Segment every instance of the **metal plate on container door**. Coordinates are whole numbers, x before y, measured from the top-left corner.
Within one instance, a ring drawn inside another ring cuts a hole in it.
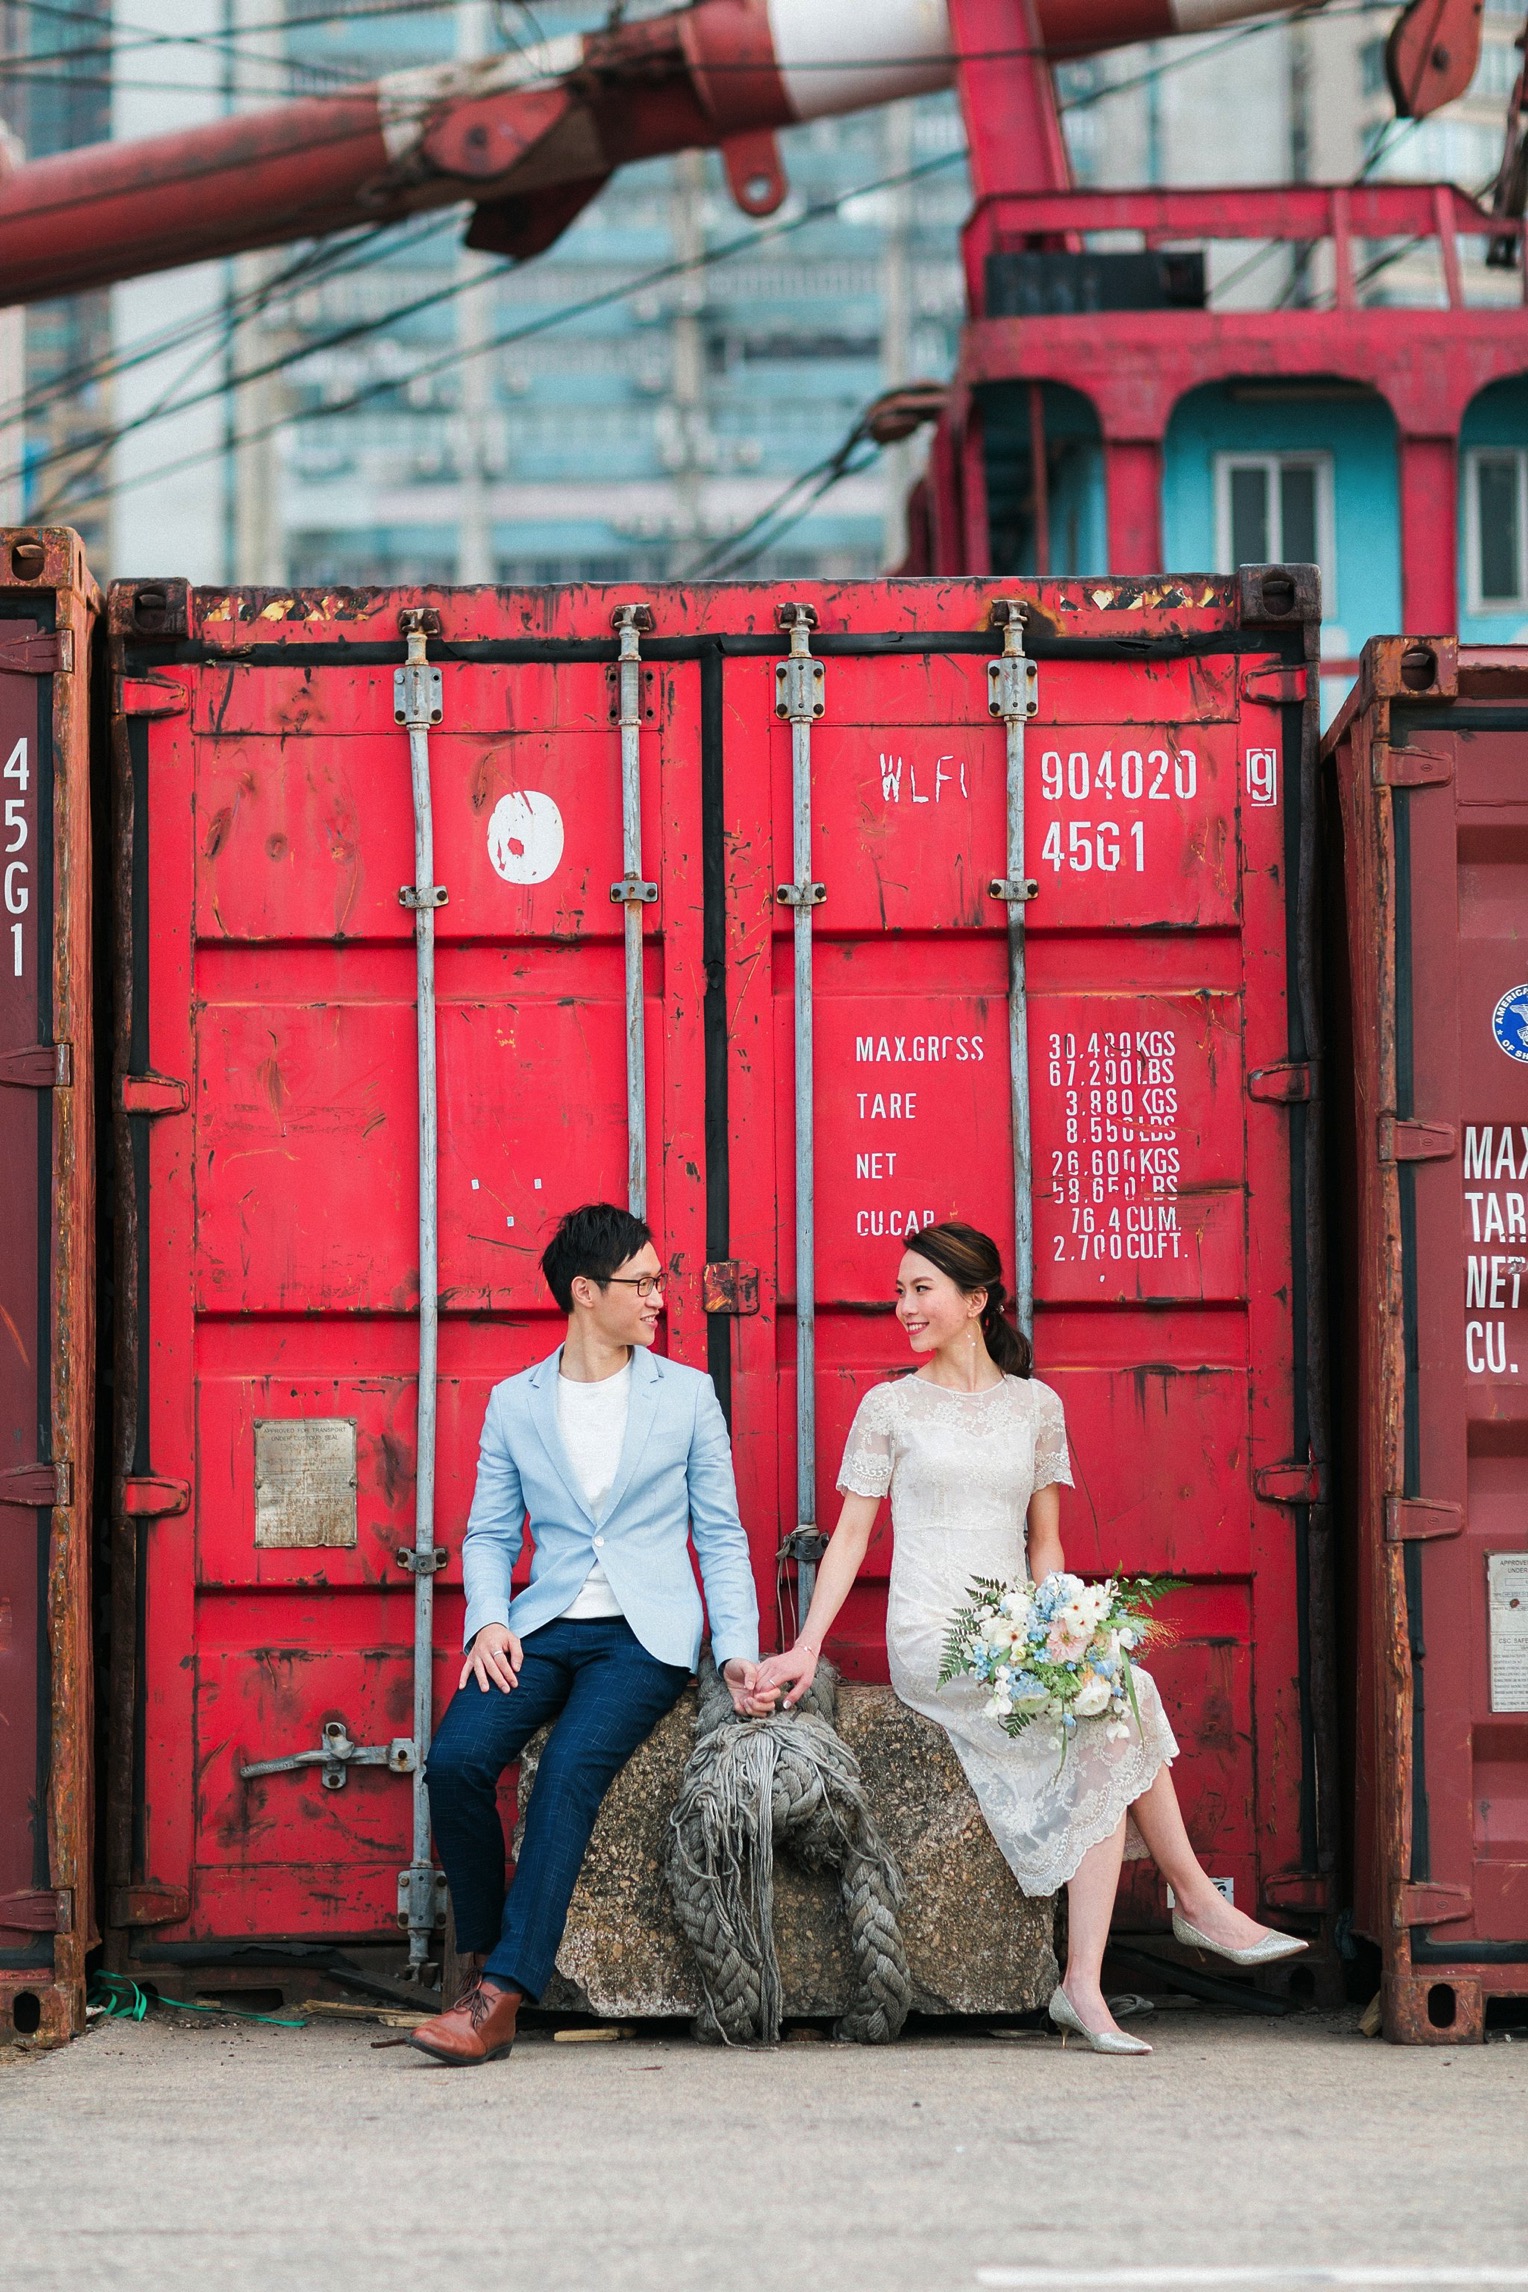
[[[254,1423],[255,1545],[263,1549],[322,1546],[347,1547],[357,1543],[356,1419],[256,1419]]]

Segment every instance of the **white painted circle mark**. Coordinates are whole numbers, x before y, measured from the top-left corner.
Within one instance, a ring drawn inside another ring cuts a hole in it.
[[[562,860],[565,839],[563,821],[558,806],[550,796],[536,791],[506,793],[497,804],[489,821],[487,841],[489,858],[496,873],[507,882],[525,885],[541,884],[553,875]]]

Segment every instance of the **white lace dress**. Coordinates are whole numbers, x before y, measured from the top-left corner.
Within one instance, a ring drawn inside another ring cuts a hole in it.
[[[1138,1667],[1135,1674],[1142,1726],[1110,1742],[1102,1722],[1082,1721],[1061,1758],[1043,1719],[1013,1738],[983,1711],[988,1691],[969,1679],[936,1686],[950,1620],[976,1577],[1014,1581],[1026,1575],[1026,1512],[1035,1489],[1072,1482],[1059,1396],[1038,1380],[1006,1376],[1001,1385],[968,1395],[911,1376],[872,1387],[856,1412],[837,1486],[844,1493],[891,1498],[894,1536],[887,1628],[891,1683],[902,1701],[946,1728],[996,1841],[1026,1894],[1051,1895],[1074,1873],[1085,1851],[1106,1837],[1178,1749],[1153,1681]],[[1138,1857],[1145,1851],[1131,1823],[1125,1851]]]

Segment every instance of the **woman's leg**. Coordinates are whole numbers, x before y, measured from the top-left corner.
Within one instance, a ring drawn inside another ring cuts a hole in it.
[[[1162,1765],[1148,1790],[1133,1802],[1130,1810],[1150,1855],[1173,1890],[1181,1913],[1211,1940],[1237,1948],[1251,1947],[1267,1930],[1227,1902],[1200,1866],[1186,1831],[1169,1766]]]
[[[1101,1992],[1101,1973],[1122,1862],[1126,1825],[1123,1817],[1114,1833],[1088,1850],[1068,1884],[1068,1953],[1063,1989],[1085,2023],[1096,2031],[1118,2031]]]

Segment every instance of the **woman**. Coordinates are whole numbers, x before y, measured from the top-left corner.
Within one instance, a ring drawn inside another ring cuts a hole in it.
[[[1102,1964],[1122,1858],[1149,1853],[1176,1893],[1175,1937],[1248,1966],[1298,1954],[1307,1944],[1262,1927],[1227,1902],[1202,1871],[1188,1840],[1168,1768],[1178,1749],[1151,1677],[1135,1668],[1140,1721],[1110,1740],[1102,1722],[1081,1721],[1061,1760],[1043,1722],[1012,1738],[984,1710],[989,1691],[969,1678],[937,1686],[946,1633],[974,1578],[1039,1580],[1065,1566],[1059,1531],[1059,1486],[1071,1484],[1062,1408],[1056,1393],[1032,1376],[1030,1343],[1004,1316],[999,1253],[991,1239],[970,1226],[950,1221],[909,1235],[897,1282],[897,1316],[922,1366],[913,1375],[872,1387],[856,1413],[837,1486],[846,1499],[820,1569],[807,1618],[793,1647],[762,1665],[756,1690],[796,1702],[811,1684],[826,1636],[858,1573],[882,1499],[891,1494],[895,1535],[887,1629],[892,1686],[904,1702],[946,1727],[997,1842],[1027,1895],[1045,1896],[1068,1884],[1068,1968],[1049,2006],[1052,2023],[1081,2034],[1099,2052],[1148,2053],[1151,2047],[1119,2030],[1101,1993]]]

